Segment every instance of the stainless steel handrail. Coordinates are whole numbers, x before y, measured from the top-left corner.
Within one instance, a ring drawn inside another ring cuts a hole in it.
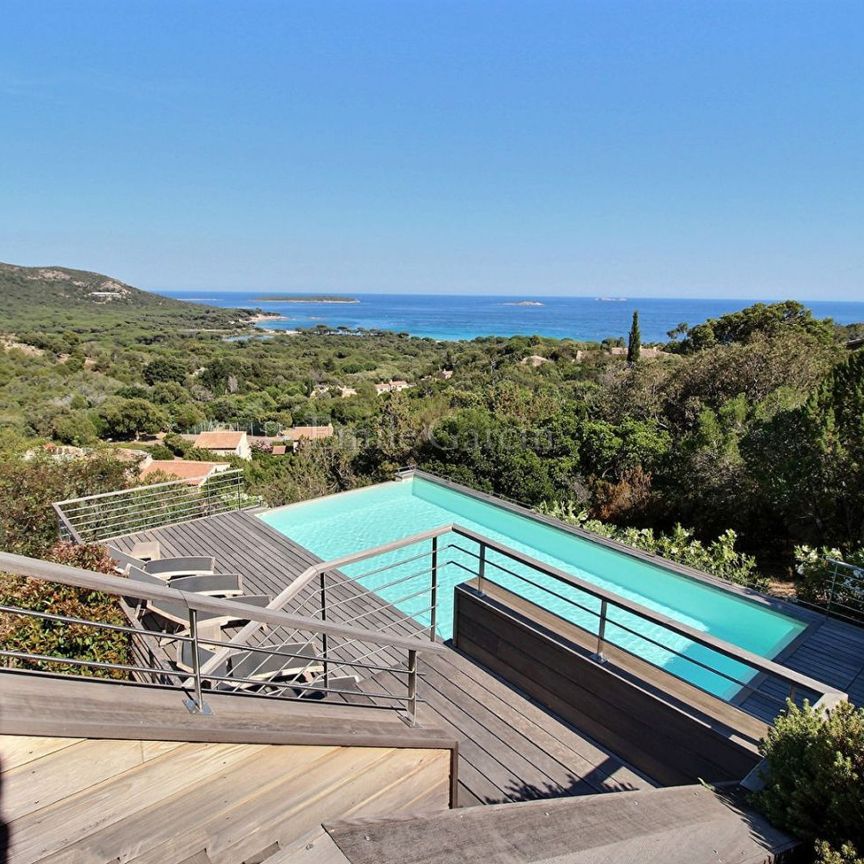
[[[472,540],[509,558],[556,579],[621,609],[728,657],[785,681],[821,693],[830,693],[845,695],[831,686],[728,642],[701,631],[572,575],[552,566],[489,539],[469,529],[454,525],[453,532]]]
[[[0,571],[123,597],[133,597],[140,600],[182,602],[187,609],[244,619],[263,624],[288,627],[356,639],[397,648],[439,652],[443,647],[423,640],[397,636],[383,637],[375,631],[343,625],[333,622],[322,622],[316,618],[294,615],[275,608],[264,608],[244,603],[239,599],[227,600],[179,590],[166,586],[141,583],[118,576],[104,574],[0,551]]]
[[[836,688],[724,640],[711,635],[632,601],[560,569],[502,544],[457,523],[452,523],[349,555],[314,565],[307,570],[277,598],[281,606],[287,602],[322,572],[339,569],[348,565],[452,533],[477,543],[481,549],[480,561],[491,550],[560,582],[564,583],[597,599],[605,607],[613,606],[658,626],[749,667],[760,673],[779,679],[792,687],[808,690],[834,698],[845,698],[846,694]],[[601,616],[601,622],[605,628],[605,616]],[[439,562],[438,569],[444,566]]]
[[[54,502],[52,506],[57,516],[61,534],[77,543],[103,541],[112,537],[148,527],[157,527],[167,521],[178,522],[241,508],[257,503],[260,499],[243,492],[243,470],[234,468],[215,474],[200,486],[193,486],[181,479],[145,485]]]
[[[146,584],[123,578],[4,552],[0,552],[0,571],[131,599],[179,603],[186,607],[188,615],[188,636],[178,634],[178,638],[192,644],[192,672],[179,675],[172,670],[153,669],[135,664],[118,664],[72,657],[59,657],[0,648],[0,657],[71,666],[180,677],[191,685],[194,694],[185,701],[192,712],[208,714],[210,710],[204,698],[203,683],[225,682],[227,677],[213,673],[219,664],[210,663],[206,670],[200,662],[199,645],[222,645],[218,655],[222,659],[237,651],[226,650],[225,644],[198,636],[198,618],[200,612],[246,619],[260,627],[265,624],[318,635],[325,641],[329,635],[343,637],[348,640],[382,646],[365,657],[370,657],[386,649],[401,649],[407,651],[407,695],[381,694],[361,694],[404,703],[408,721],[412,726],[416,719],[417,693],[417,653],[443,651],[444,646],[416,638],[385,634],[359,627],[286,613],[280,609],[262,608],[244,603],[239,599],[226,600],[174,589],[167,585]],[[128,633],[132,628],[5,606],[0,611],[70,624],[78,624]],[[347,696],[353,693],[330,685],[326,676],[322,686],[317,680],[298,685],[302,698],[309,692]],[[373,668],[371,664],[339,658],[338,665],[353,668]],[[262,685],[261,681],[250,677],[230,679],[234,684]],[[281,652],[262,649],[264,654],[277,654]],[[329,663],[325,646],[323,663]],[[399,673],[404,671],[390,667],[386,670]]]
[[[184,485],[188,486],[189,484],[182,480],[172,480],[125,489],[117,490],[86,496],[77,497],[56,502],[60,506],[72,504],[80,502],[100,500],[124,495],[136,490],[153,490],[170,486]],[[227,469],[226,471],[214,475],[213,479],[219,479],[229,476],[238,476],[243,474],[242,469]]]

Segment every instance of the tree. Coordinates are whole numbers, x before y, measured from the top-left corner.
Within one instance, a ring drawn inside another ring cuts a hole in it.
[[[85,446],[94,444],[98,439],[97,430],[88,412],[80,410],[63,413],[54,418],[52,432],[53,438],[61,443],[78,446]]]
[[[108,400],[100,407],[99,416],[104,426],[104,431],[107,436],[121,440],[137,439],[141,434],[153,434],[167,427],[168,419],[163,410],[147,400],[139,398],[114,398]]]
[[[174,382],[181,384],[185,382],[187,371],[187,365],[181,360],[169,357],[159,357],[149,362],[144,368],[143,373],[145,381],[151,386],[160,382]]]
[[[85,458],[57,461],[47,456],[39,455],[32,459],[10,458],[0,461],[0,549],[19,554],[40,557],[57,541],[57,520],[50,503],[69,498],[117,490],[129,485],[129,464],[116,459],[109,452],[96,454]]]
[[[632,365],[640,359],[641,349],[641,338],[639,325],[638,310],[633,313],[631,328],[628,339],[627,362]]]
[[[789,300],[774,304],[758,303],[739,311],[706,321],[687,330],[685,338],[679,343],[677,349],[684,353],[691,353],[715,346],[746,342],[759,333],[770,337],[789,330],[810,335],[819,341],[828,344],[835,340],[834,326],[830,319],[815,319],[811,311],[798,302]]]

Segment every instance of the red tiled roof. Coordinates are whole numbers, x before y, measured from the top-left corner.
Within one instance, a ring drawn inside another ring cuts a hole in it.
[[[238,447],[246,434],[245,432],[222,431],[210,431],[200,433],[194,441],[194,446],[204,449],[225,450],[232,450]]]
[[[141,479],[157,472],[167,474],[186,481],[194,485],[198,485],[208,478],[215,469],[224,463],[204,462],[181,460],[154,460],[139,472]]]

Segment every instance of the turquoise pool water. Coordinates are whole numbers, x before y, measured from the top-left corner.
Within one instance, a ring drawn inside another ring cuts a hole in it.
[[[733,593],[629,555],[497,505],[422,478],[416,477],[271,510],[259,517],[275,529],[327,560],[396,540],[449,523],[456,523],[651,609],[765,657],[772,658],[805,628],[805,623]],[[658,626],[610,606],[607,640],[722,698],[731,698],[754,674],[752,669]],[[596,634],[598,618],[588,610],[599,611],[599,601],[582,591],[564,585],[491,551],[486,576],[512,591]],[[403,600],[407,595],[428,585],[428,574],[390,586],[392,582],[421,569],[428,561],[420,560],[360,579],[364,587],[375,591],[426,627],[430,624],[428,592]],[[449,535],[439,542],[456,541],[468,551],[442,550],[441,562],[454,559],[470,569],[470,573],[453,564],[440,568],[437,631],[445,639],[452,635],[453,587],[476,574],[476,543]],[[418,548],[411,547],[342,569],[352,577],[417,554]],[[534,586],[500,570],[496,564],[530,578]]]

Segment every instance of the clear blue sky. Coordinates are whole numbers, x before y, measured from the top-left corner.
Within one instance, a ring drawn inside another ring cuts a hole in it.
[[[864,2],[778,0],[493,2],[322,0],[205,0],[3,0],[0,35],[0,260],[92,268],[150,289],[427,292],[864,299]]]

